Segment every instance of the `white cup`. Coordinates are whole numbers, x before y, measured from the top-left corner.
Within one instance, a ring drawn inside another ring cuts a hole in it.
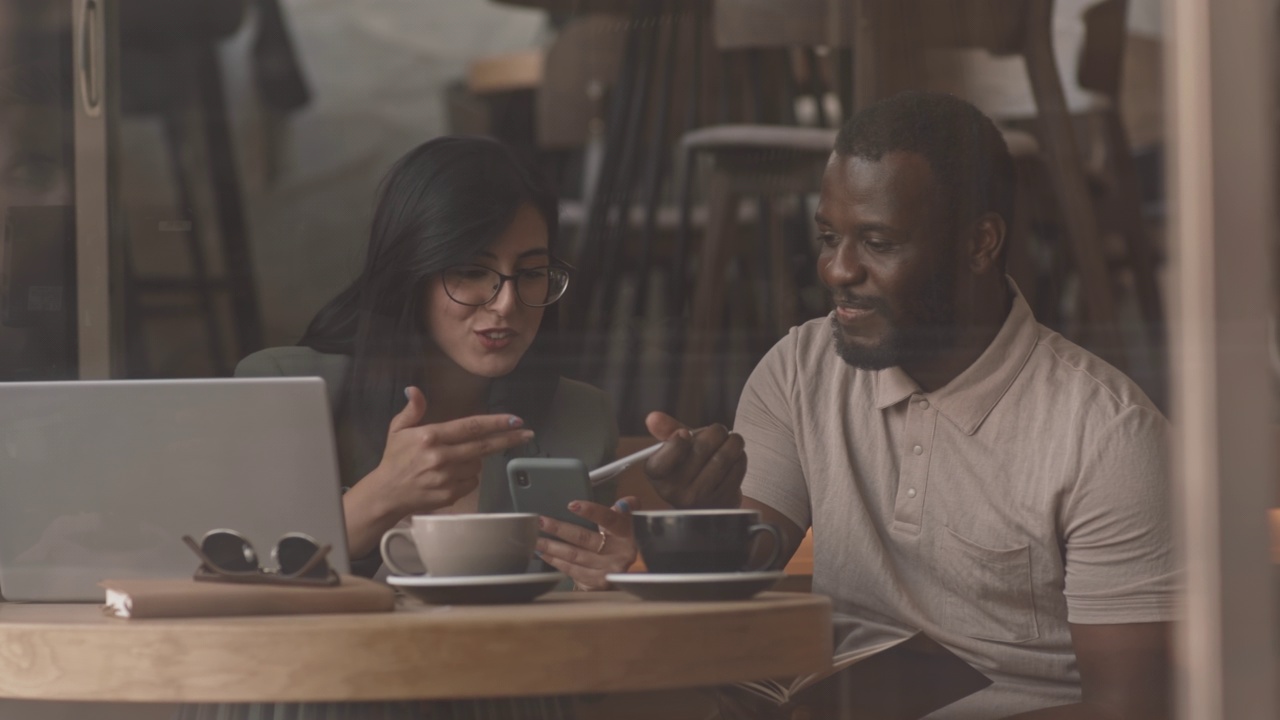
[[[394,528],[384,533],[380,545],[380,551],[384,562],[393,573],[401,575],[416,575],[420,573],[402,568],[392,559],[391,544],[398,538],[412,542],[429,576],[436,577],[519,574],[527,572],[538,538],[538,515],[523,513],[494,513],[496,514],[413,515],[410,528]]]

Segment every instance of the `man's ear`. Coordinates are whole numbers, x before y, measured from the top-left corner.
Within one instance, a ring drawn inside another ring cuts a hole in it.
[[[981,215],[973,225],[968,252],[968,260],[970,271],[976,275],[1000,269],[1000,259],[1005,251],[1005,245],[1007,241],[1007,227],[1003,218],[998,213],[988,212]]]

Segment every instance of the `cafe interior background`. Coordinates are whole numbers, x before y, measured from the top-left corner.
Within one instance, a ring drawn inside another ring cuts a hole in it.
[[[451,133],[496,135],[532,153],[557,178],[564,198],[559,253],[579,269],[559,314],[566,372],[610,391],[624,434],[640,434],[647,410],[681,411],[687,422],[731,421],[735,397],[755,361],[791,324],[827,311],[812,269],[813,167],[825,158],[823,135],[887,80],[874,74],[875,59],[907,50],[860,51],[852,0],[638,0],[601,11],[586,0],[0,0],[0,209],[5,219],[0,381],[224,376],[256,348],[295,343],[309,320],[357,271],[377,183],[396,158],[425,139]],[[1276,3],[1233,0],[1056,0],[1048,25],[1066,118],[1055,125],[1028,77],[1036,63],[974,47],[920,48],[916,84],[959,93],[999,120],[1018,156],[1029,221],[1015,274],[1042,320],[1120,366],[1169,414],[1177,430],[1179,528],[1189,576],[1179,631],[1179,705],[1184,717],[1277,717],[1276,594],[1266,509],[1277,505],[1277,386],[1280,364],[1275,285]],[[706,134],[727,122],[787,129],[746,150],[731,135]],[[953,0],[971,25],[1012,5]],[[936,17],[905,12],[907,27],[936,27]],[[718,261],[708,256],[712,235],[729,243]],[[90,6],[97,30],[80,26]]]

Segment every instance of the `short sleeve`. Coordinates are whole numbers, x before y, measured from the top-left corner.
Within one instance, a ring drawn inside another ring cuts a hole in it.
[[[791,333],[772,348],[751,374],[738,404],[734,430],[744,438],[748,464],[742,488],[743,494],[780,512],[803,530],[808,529],[811,523],[810,501],[795,431],[794,394],[797,331],[793,329]]]
[[[1156,411],[1142,406],[1125,409],[1099,433],[1093,447],[1084,460],[1078,481],[1065,505],[1063,522],[1065,549],[1065,595],[1071,624],[1108,624],[1169,621],[1175,618],[1175,602],[1180,576],[1173,545],[1170,470],[1167,421]]]
[[[281,366],[276,357],[276,349],[270,348],[265,350],[258,351],[243,358],[236,366],[234,372],[234,377],[279,377],[287,374]]]

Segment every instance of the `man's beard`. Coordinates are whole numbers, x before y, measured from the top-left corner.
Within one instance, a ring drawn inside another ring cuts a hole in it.
[[[926,292],[905,313],[911,321],[905,328],[897,318],[891,317],[883,300],[878,298],[870,301],[876,311],[885,316],[889,329],[882,341],[874,345],[855,344],[846,339],[843,329],[835,317],[830,318],[836,354],[852,367],[867,370],[877,370],[913,363],[936,355],[952,347],[956,340],[954,292],[957,276],[948,268],[941,266],[928,283]]]

